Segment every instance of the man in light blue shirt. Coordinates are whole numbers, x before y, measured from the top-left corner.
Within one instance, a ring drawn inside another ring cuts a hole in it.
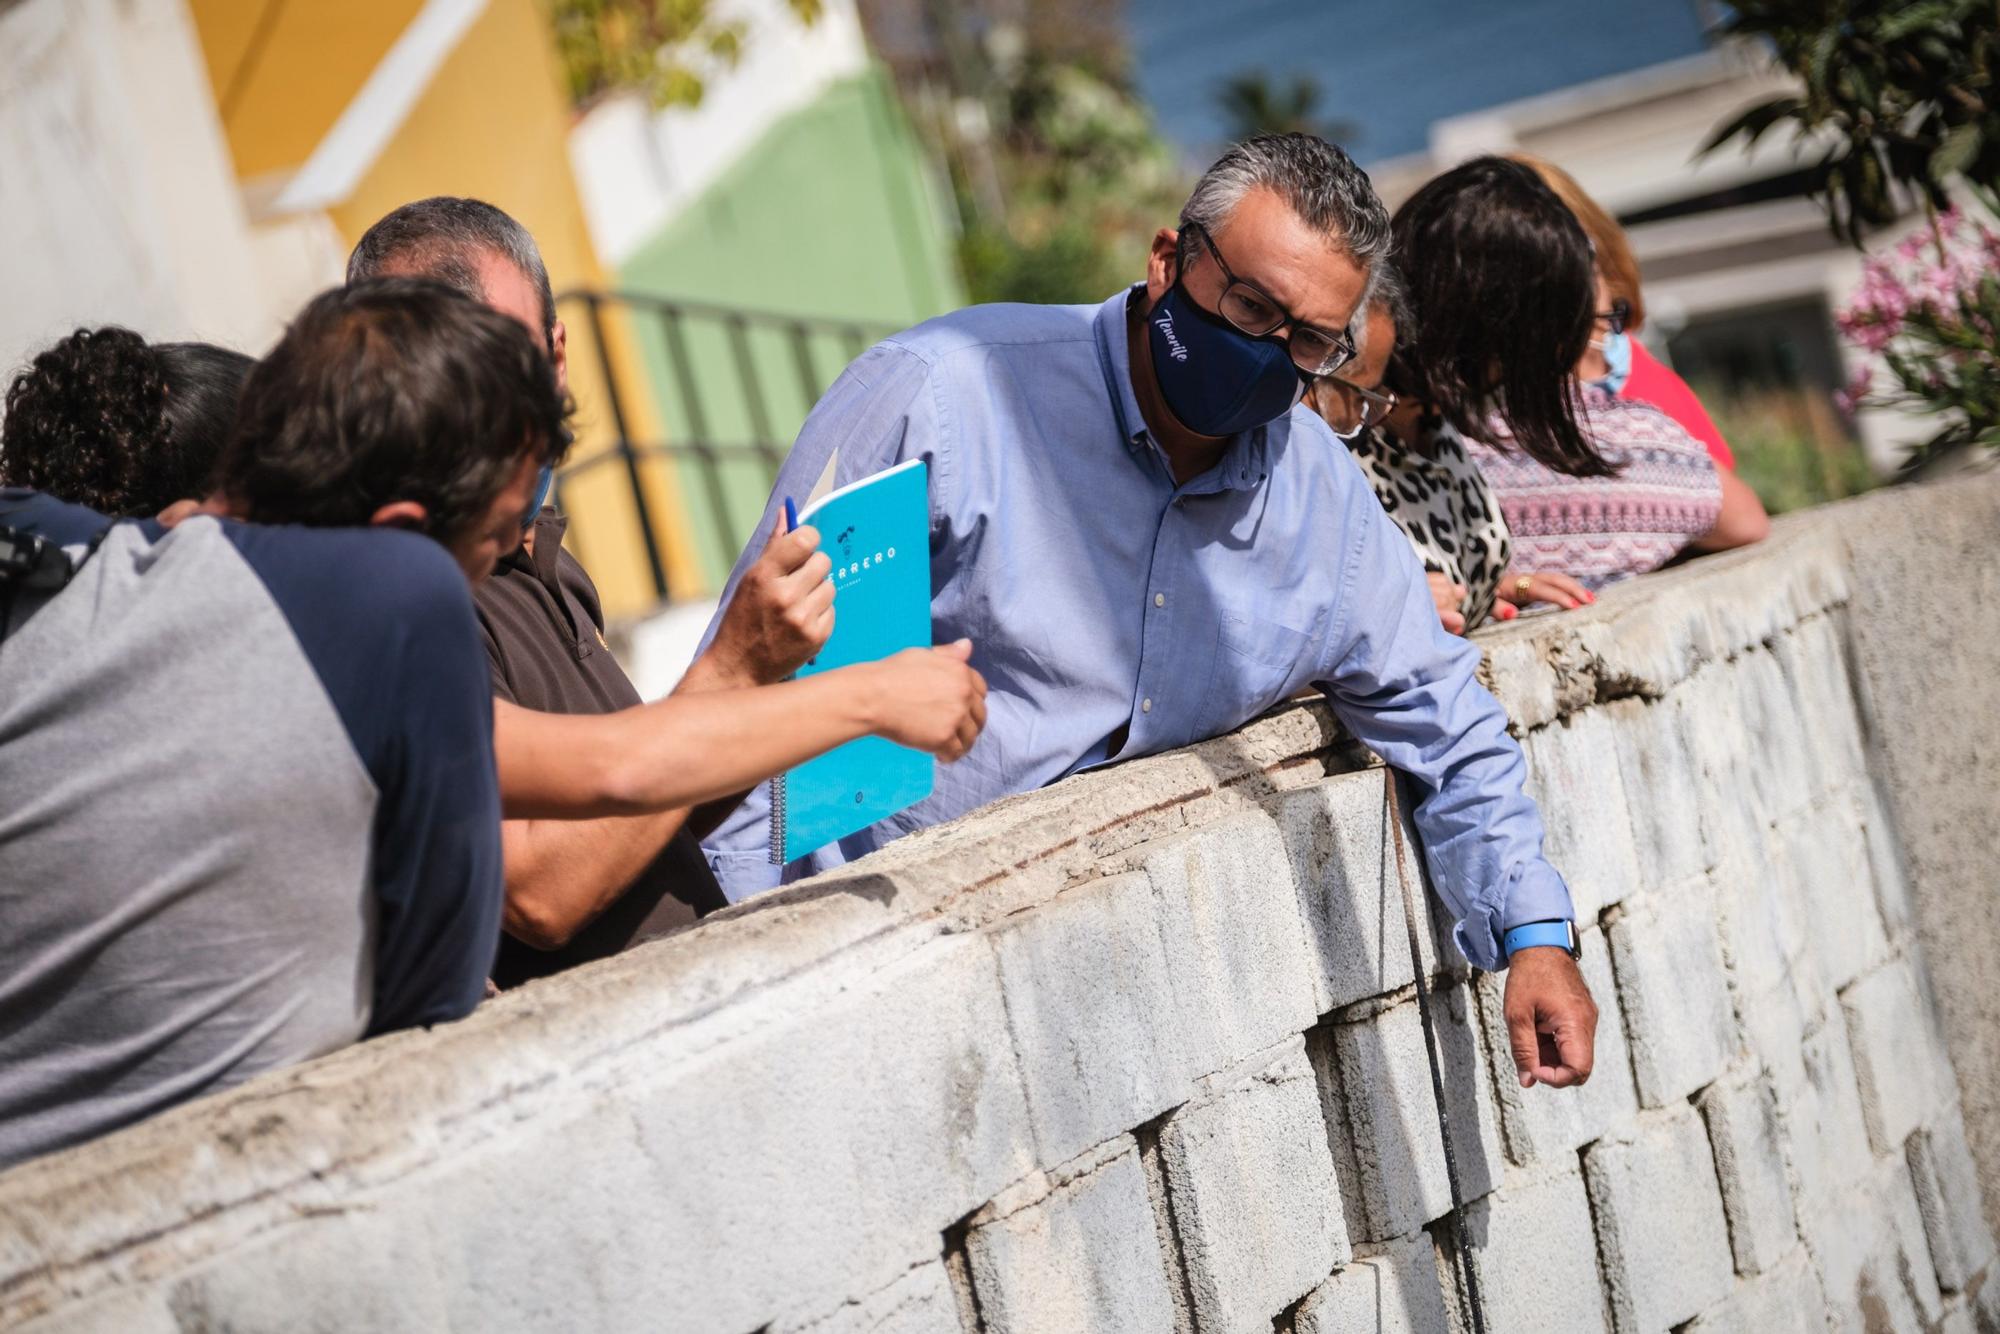
[[[1506,1016],[1522,1082],[1578,1083],[1589,1074],[1596,1009],[1564,944],[1574,940],[1568,889],[1541,854],[1542,824],[1521,786],[1525,766],[1497,703],[1475,680],[1479,651],[1441,628],[1420,566],[1336,438],[1299,400],[1310,377],[1335,371],[1353,352],[1346,330],[1389,239],[1388,217],[1364,175],[1337,149],[1307,135],[1263,136],[1232,148],[1198,183],[1175,229],[1157,233],[1144,282],[1098,306],[995,305],[965,309],[886,340],[852,363],[808,418],[773,492],[767,527],[786,495],[803,496],[833,457],[840,486],[910,458],[929,463],[934,632],[940,641],[969,637],[989,686],[987,730],[965,759],[938,770],[932,798],[785,869],[790,879],[850,860],[907,833],[1107,761],[1154,754],[1227,732],[1307,687],[1319,685],[1351,732],[1420,785],[1417,820],[1461,950],[1480,968],[1510,968]],[[768,789],[760,789],[705,845],[724,891],[736,899],[771,886]]]

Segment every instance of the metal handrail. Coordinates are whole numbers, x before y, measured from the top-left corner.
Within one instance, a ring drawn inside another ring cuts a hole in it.
[[[752,534],[738,531],[731,522],[724,468],[753,460],[767,475],[766,486],[773,484],[791,441],[768,397],[766,377],[750,345],[753,334],[773,335],[787,344],[802,403],[809,408],[828,387],[813,349],[814,338],[835,340],[849,361],[895,328],[878,322],[766,311],[615,289],[576,289],[558,295],[558,306],[582,304],[605,386],[606,404],[616,439],[609,447],[567,462],[556,475],[557,499],[565,482],[610,463],[621,464],[643,544],[648,572],[657,596],[665,602],[670,592],[657,517],[646,500],[640,461],[661,458],[692,471],[689,501],[706,506],[723,569],[730,567]],[[606,336],[605,307],[618,308],[658,334],[666,365],[651,367],[654,391],[672,390],[684,428],[678,438],[640,439],[634,437],[629,406],[632,388],[622,382]],[[710,408],[714,384],[705,384],[691,350],[691,330],[713,329],[748,431],[742,438],[719,439]]]

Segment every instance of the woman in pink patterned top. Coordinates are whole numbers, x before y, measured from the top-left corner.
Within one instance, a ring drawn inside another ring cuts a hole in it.
[[[1489,424],[1490,443],[1468,439],[1467,448],[1498,499],[1514,539],[1514,569],[1562,571],[1592,590],[1659,567],[1690,546],[1702,543],[1716,529],[1723,505],[1722,479],[1708,449],[1659,408],[1585,386],[1581,422],[1600,454],[1618,470],[1610,477],[1579,478],[1558,473],[1512,446],[1503,422]]]

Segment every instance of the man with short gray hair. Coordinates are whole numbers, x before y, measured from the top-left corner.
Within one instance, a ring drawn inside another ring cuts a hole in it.
[[[1155,234],[1143,281],[1098,306],[983,305],[944,316],[880,343],[849,366],[805,423],[770,499],[805,495],[829,465],[839,486],[912,458],[929,463],[934,633],[970,637],[989,688],[987,730],[962,762],[939,771],[929,800],[786,868],[789,879],[859,856],[905,833],[1097,765],[1168,750],[1230,731],[1313,685],[1356,736],[1416,781],[1418,822],[1462,952],[1482,969],[1509,966],[1508,1015],[1521,1082],[1577,1083],[1589,1075],[1596,1011],[1571,956],[1570,894],[1541,851],[1542,823],[1522,789],[1525,765],[1497,702],[1474,680],[1480,652],[1440,627],[1420,565],[1327,425],[1300,402],[1306,387],[1353,357],[1349,327],[1390,240],[1388,216],[1364,174],[1337,148],[1309,135],[1260,136],[1233,147],[1196,184],[1176,228]],[[771,884],[768,790],[759,790],[705,845],[725,891],[736,899]]]
[[[507,820],[502,831],[506,878],[505,936],[493,968],[494,981],[507,987],[590,961],[684,926],[725,902],[688,827],[707,828],[731,802],[705,808],[591,820]],[[476,594],[476,604],[496,697],[529,710],[565,714],[603,714],[635,706],[641,699],[606,645],[599,593],[581,564],[564,549],[567,517],[542,505],[551,479],[544,469],[527,526]],[[526,227],[498,207],[476,199],[439,196],[404,204],[373,224],[358,241],[348,263],[349,283],[382,276],[422,276],[459,289],[537,334],[550,357],[558,390],[567,393],[566,333],[539,248]],[[727,607],[728,631],[688,671],[677,690],[682,694],[769,684],[784,679],[824,641],[821,617],[832,591],[816,592],[830,565],[809,529],[773,534],[759,555],[758,574]]]

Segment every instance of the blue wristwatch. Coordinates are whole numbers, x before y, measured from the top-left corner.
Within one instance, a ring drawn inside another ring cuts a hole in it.
[[[1555,946],[1564,949],[1574,960],[1581,956],[1580,938],[1572,922],[1564,918],[1523,924],[1504,932],[1503,949],[1509,959],[1520,949],[1537,946]]]

